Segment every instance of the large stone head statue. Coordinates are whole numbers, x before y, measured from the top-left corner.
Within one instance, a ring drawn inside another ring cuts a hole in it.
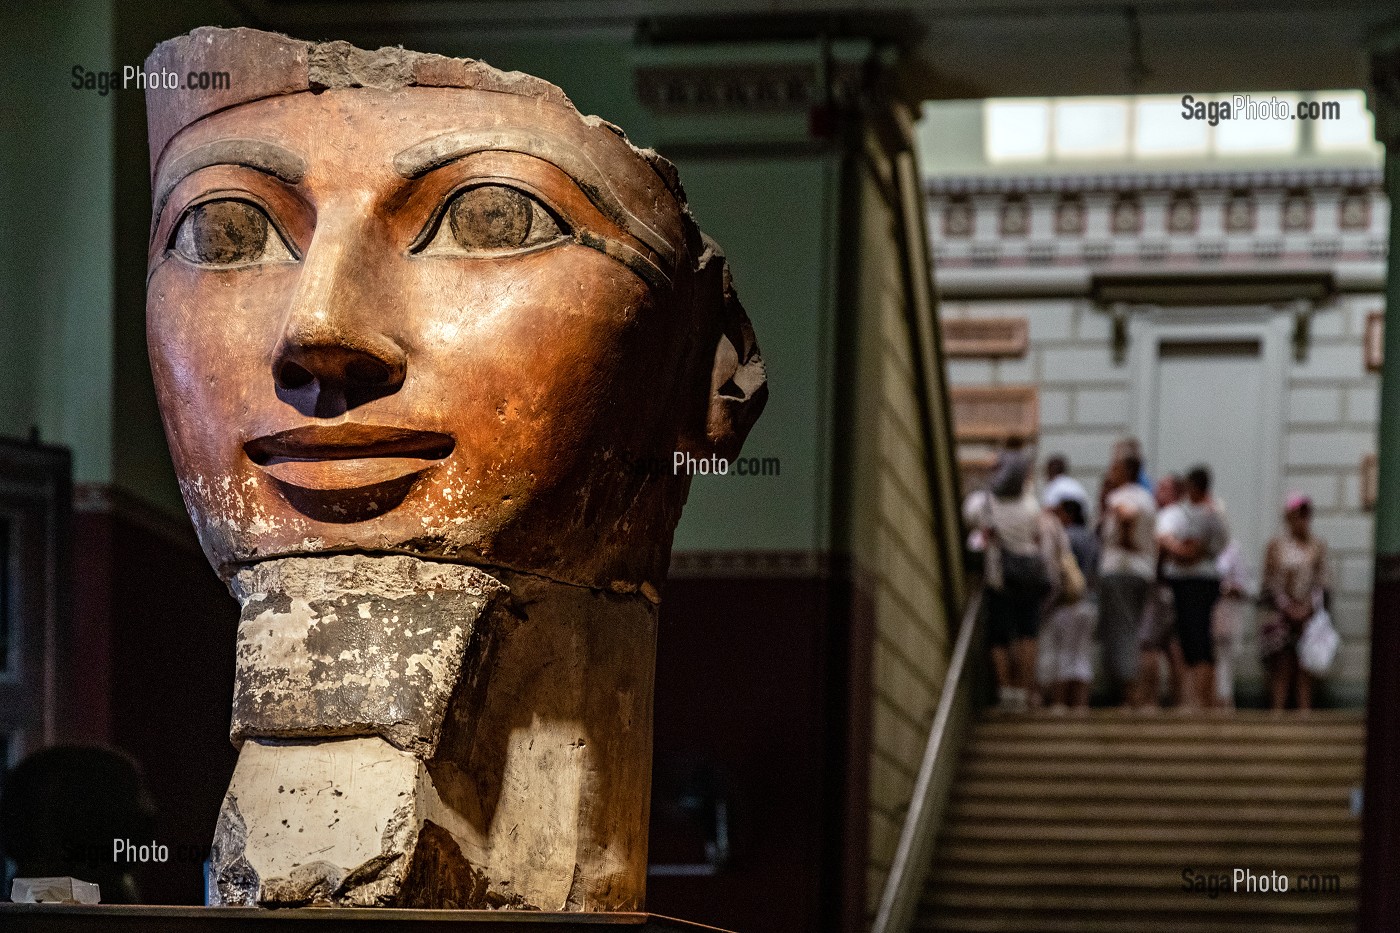
[[[689,478],[671,471],[673,453],[733,458],[767,397],[762,361],[719,250],[697,230],[672,166],[600,119],[581,116],[558,88],[534,77],[435,55],[309,43],[248,29],[201,29],[158,46],[146,72],[227,74],[227,86],[206,90],[151,89],[147,95],[154,204],[148,267],[148,342],[158,395],[183,495],[209,560],[243,603],[233,728],[241,755],[216,833],[214,866],[220,903],[325,903],[619,909],[642,903],[656,606]]]

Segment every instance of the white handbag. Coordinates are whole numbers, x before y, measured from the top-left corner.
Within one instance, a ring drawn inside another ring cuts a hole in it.
[[[1326,674],[1334,662],[1340,641],[1339,636],[1326,609],[1319,607],[1306,623],[1297,645],[1297,651],[1300,667],[1311,675],[1320,677]]]

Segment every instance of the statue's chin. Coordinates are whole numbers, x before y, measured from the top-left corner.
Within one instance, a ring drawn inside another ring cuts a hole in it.
[[[400,506],[426,468],[424,461],[411,458],[382,458],[368,477],[353,470],[366,461],[290,462],[267,467],[278,491],[295,510],[316,521],[337,524],[351,524],[377,518]],[[375,473],[381,470],[389,475],[375,477]],[[331,485],[342,481],[344,486]]]

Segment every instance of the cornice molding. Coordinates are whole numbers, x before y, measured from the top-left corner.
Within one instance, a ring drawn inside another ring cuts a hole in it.
[[[824,552],[800,550],[787,550],[717,551],[673,551],[668,575],[670,579],[719,578],[822,577],[829,575],[833,565],[833,558]]]
[[[925,192],[931,196],[949,196],[984,194],[1089,193],[1093,192],[1317,188],[1381,189],[1383,172],[1377,168],[1329,168],[1319,167],[1281,170],[1207,170],[1148,172],[1117,172],[1066,174],[959,176],[938,177],[925,180]]]

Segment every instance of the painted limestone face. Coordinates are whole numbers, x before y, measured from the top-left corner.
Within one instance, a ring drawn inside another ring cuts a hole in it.
[[[668,470],[673,450],[733,456],[763,401],[762,363],[719,258],[698,233],[663,171],[610,128],[552,100],[472,88],[410,86],[388,89],[356,87],[270,96],[204,116],[175,133],[156,161],[148,288],[148,344],[167,434],[185,499],[212,564],[226,577],[242,564],[279,556],[337,551],[401,552],[528,571],[566,581],[627,591],[660,578],[687,486]]]

